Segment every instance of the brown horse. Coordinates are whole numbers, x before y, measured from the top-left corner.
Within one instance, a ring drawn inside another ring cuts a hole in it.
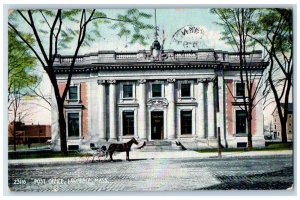
[[[110,156],[111,161],[113,160],[112,156],[114,152],[125,152],[126,150],[126,160],[129,160],[129,152],[131,147],[133,143],[137,145],[138,143],[135,138],[132,138],[131,140],[126,143],[123,143],[119,144],[113,143],[109,145],[108,152]]]

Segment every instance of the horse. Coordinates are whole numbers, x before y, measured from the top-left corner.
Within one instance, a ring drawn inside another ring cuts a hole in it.
[[[129,152],[131,147],[133,143],[137,145],[138,143],[134,137],[131,140],[126,143],[121,143],[119,144],[113,143],[109,145],[108,152],[110,156],[110,160],[113,161],[113,160],[112,156],[115,151],[118,152],[125,152],[126,150],[126,160],[130,161],[129,160]]]

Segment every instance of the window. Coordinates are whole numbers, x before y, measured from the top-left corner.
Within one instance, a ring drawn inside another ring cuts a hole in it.
[[[276,124],[274,127],[275,131],[276,129]]]
[[[129,98],[133,97],[133,85],[123,85],[123,98]]]
[[[237,110],[236,113],[236,134],[246,134],[246,129],[247,119],[246,112],[243,110]]]
[[[237,144],[237,148],[246,148],[247,146],[247,142],[238,142]]]
[[[245,93],[245,84],[243,83],[236,83],[236,96],[243,96]]]
[[[68,113],[68,137],[79,137],[79,113]]]
[[[152,84],[152,97],[161,97],[162,95],[161,88],[161,84]]]
[[[182,84],[181,85],[181,97],[190,97],[191,95],[191,86],[190,85],[192,84],[186,83]]]
[[[124,111],[123,114],[123,133],[124,137],[126,135],[134,135],[134,111]]]
[[[78,86],[70,86],[69,89],[69,100],[78,100]]]
[[[181,111],[181,134],[192,134],[192,111]]]
[[[68,150],[71,151],[78,151],[79,149],[79,145],[68,145]]]

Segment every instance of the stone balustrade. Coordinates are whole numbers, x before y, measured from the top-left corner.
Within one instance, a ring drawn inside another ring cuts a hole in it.
[[[226,62],[230,62],[235,63],[239,62],[239,54],[234,52],[230,52],[210,49],[205,50],[201,50],[189,51],[181,51],[167,50],[161,53],[160,59],[154,61],[163,61],[165,62],[180,61],[205,61]],[[111,51],[103,52],[105,51],[100,51],[97,53],[92,53],[78,56],[75,63],[76,65],[96,63],[102,63],[135,62],[146,62],[153,61],[153,58],[150,51],[144,51],[132,52],[127,53]],[[252,52],[248,52],[245,56],[248,62],[262,62],[262,51],[254,51]],[[61,65],[73,62],[72,61],[72,56],[59,56],[55,60],[55,65]]]

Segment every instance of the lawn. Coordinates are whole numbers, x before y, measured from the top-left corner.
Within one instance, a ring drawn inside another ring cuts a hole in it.
[[[16,145],[16,149],[19,150],[34,149],[46,148],[45,149],[49,148],[49,145],[46,143],[33,143],[29,146],[31,147],[29,149],[27,144],[25,145],[22,144]],[[13,145],[9,145],[8,147],[8,151],[12,151],[14,150],[14,146]]]
[[[85,154],[81,154],[75,151],[69,151],[67,156],[62,153],[63,152],[59,152],[48,150],[39,150],[37,151],[27,151],[9,152],[8,155],[8,159],[27,159],[44,158],[52,158],[69,157],[73,157],[86,155],[86,152]]]
[[[293,148],[293,144],[291,143],[285,143],[287,144],[281,143],[273,143],[275,144],[270,144],[264,148],[253,148],[252,151],[275,151],[288,150],[292,150]],[[246,148],[224,148],[223,147],[222,152],[243,152],[250,151]],[[213,148],[211,149],[207,149],[197,150],[197,152],[201,153],[218,152],[218,150],[217,148]]]

